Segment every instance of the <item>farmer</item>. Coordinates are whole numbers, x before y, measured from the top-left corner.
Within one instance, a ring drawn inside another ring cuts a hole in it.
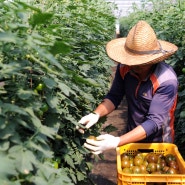
[[[97,137],[97,140],[87,139],[84,146],[89,149],[95,154],[99,154],[110,149],[114,149],[119,146],[134,142],[168,142],[172,143],[174,140],[174,112],[176,107],[178,83],[176,75],[173,69],[167,64],[164,61],[176,52],[178,48],[173,44],[162,40],[158,40],[154,31],[148,23],[144,21],[139,21],[129,32],[126,38],[118,38],[111,41],[107,44],[106,49],[108,56],[115,61],[119,63],[118,64],[114,80],[110,89],[104,99],[93,112],[81,118],[82,119],[78,122],[83,125],[88,129],[96,123],[98,122],[99,118],[109,114],[118,107],[124,96],[126,97],[128,108],[128,116],[127,133],[119,137],[108,134],[101,135]],[[78,130],[83,133],[85,131],[81,128]]]

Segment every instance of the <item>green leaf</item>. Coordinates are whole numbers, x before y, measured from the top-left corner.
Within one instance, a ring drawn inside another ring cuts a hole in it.
[[[75,93],[70,87],[65,84],[61,82],[60,83],[59,81],[58,86],[65,95],[68,96],[71,94],[69,93],[75,94]]]
[[[8,139],[11,135],[12,137],[13,133],[12,129],[10,130],[8,130],[9,127],[5,129],[0,131],[0,138],[3,139]]]
[[[35,125],[36,129],[40,128],[42,124],[41,125],[41,120],[35,116],[34,111],[33,113],[33,108],[32,107],[28,107],[24,109],[27,113],[28,114],[30,115],[30,119],[31,119],[33,124]]]
[[[38,49],[38,50],[40,57],[42,57],[44,59],[49,61],[50,63],[51,64],[59,68],[61,71],[60,70],[60,74],[62,70],[62,72],[65,72],[65,70],[61,64],[60,64],[58,60],[56,60],[56,58],[52,54],[48,52],[49,51],[41,48]],[[58,72],[56,70],[54,71],[51,69],[50,68],[49,67],[48,72],[49,70],[50,69],[50,71],[53,72]],[[35,45],[32,46],[35,48]],[[39,64],[43,64],[43,65],[45,64],[41,63]]]
[[[70,167],[75,168],[74,163],[72,159],[69,155],[65,155],[64,158],[64,159]]]
[[[55,135],[57,130],[54,128],[48,127],[44,125],[43,125],[37,130],[44,135],[48,136],[49,138],[53,139],[54,135]]]
[[[30,5],[23,2],[19,2],[20,6],[21,4],[25,9],[29,9],[28,8],[35,11],[40,12],[40,9]]]
[[[8,103],[4,103],[3,106],[3,111],[4,113],[11,112],[18,113],[22,115],[27,115],[27,114],[24,110],[24,109],[16,105],[15,105]]]
[[[47,162],[48,163],[41,164],[38,172],[38,176],[35,176],[33,180],[33,181],[35,184],[44,185],[48,184],[49,185],[55,184],[56,185],[72,185],[75,183],[72,183],[70,177],[69,179],[68,175],[64,169],[59,169],[57,170],[52,167],[52,164]]]
[[[62,54],[67,54],[71,52],[71,46],[67,43],[63,41],[55,41],[54,45],[50,48],[50,52],[54,55],[61,53]]]
[[[79,171],[77,171],[77,177],[78,181],[81,181],[85,179],[85,175]]]
[[[16,175],[15,167],[14,164],[15,160],[9,158],[8,155],[6,155],[0,154],[0,159],[1,163],[0,168],[0,179],[6,179],[4,178],[8,175]]]
[[[91,85],[95,87],[98,87],[99,85],[96,81],[90,78],[86,78],[86,79],[78,75],[74,75],[73,77],[74,81],[80,84],[82,83],[83,85],[83,83],[89,85]]]
[[[9,64],[4,64],[0,67],[2,67],[1,71],[1,75],[8,75],[6,74],[11,75],[13,76],[14,74],[18,74],[17,73],[21,68],[20,64],[16,63],[11,63]]]
[[[15,181],[11,182],[10,181],[6,179],[7,180],[0,179],[0,184],[3,185],[21,185],[19,181]]]
[[[50,89],[54,88],[54,86],[55,88],[57,84],[56,83],[53,79],[45,77],[43,79],[45,85]]]
[[[25,100],[29,99],[34,93],[32,90],[29,90],[19,89],[18,93],[17,93],[20,99]]]
[[[9,152],[9,156],[11,156],[11,157],[16,159],[15,164],[16,169],[22,173],[25,174],[31,173],[29,172],[33,170],[33,163],[37,162],[36,161],[35,155],[34,155],[32,151],[26,150],[28,149],[21,147],[23,146],[15,146],[17,147],[12,147],[10,151]]]
[[[29,143],[30,147],[31,147],[35,150],[37,150],[43,153],[45,157],[52,158],[53,156],[53,152],[48,149],[50,148],[47,148],[35,142],[30,141]]]
[[[33,15],[30,19],[30,23],[34,28],[36,25],[43,24],[47,24],[47,23],[49,20],[50,19],[54,16],[53,15],[52,13],[46,13],[38,12],[34,14]]]
[[[70,169],[68,175],[69,173],[69,175],[75,184],[76,184],[77,181],[76,174],[73,174],[75,173],[71,170],[73,169]]]
[[[8,32],[10,33],[5,32],[1,32],[0,35],[0,41],[3,42],[11,42],[16,43],[17,38],[15,34]]]
[[[92,65],[86,64],[82,64],[84,65],[79,66],[79,69],[86,72],[90,70],[91,66]]]
[[[0,146],[0,151],[5,151],[9,149],[10,143],[9,141],[1,141]]]
[[[59,102],[58,98],[56,97],[49,96],[47,99],[47,102],[51,108],[56,108],[58,106]]]

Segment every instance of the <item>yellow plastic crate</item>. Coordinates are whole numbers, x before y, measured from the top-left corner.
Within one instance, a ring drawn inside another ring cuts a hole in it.
[[[185,163],[181,155],[178,150],[177,146],[175,144],[167,143],[132,143],[119,147],[118,146],[116,150],[117,152],[117,165],[118,181],[118,185],[164,185],[185,185]],[[150,152],[152,152],[166,155],[167,154],[173,154],[176,156],[179,168],[180,174],[172,174],[174,175],[168,174],[127,174],[122,172],[121,163],[121,156],[123,153],[127,153],[131,155],[134,155],[137,151],[141,151],[144,155]]]

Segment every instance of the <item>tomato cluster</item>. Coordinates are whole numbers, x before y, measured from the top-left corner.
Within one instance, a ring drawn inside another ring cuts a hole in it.
[[[179,174],[179,168],[175,155],[171,154],[164,155],[162,154],[156,154],[152,152],[146,154],[139,152],[138,152],[134,155],[130,155],[126,153],[123,153],[121,156],[121,166],[123,170],[124,173],[135,174]]]

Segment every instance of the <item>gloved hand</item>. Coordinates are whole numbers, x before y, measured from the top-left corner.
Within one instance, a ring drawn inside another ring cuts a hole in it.
[[[96,123],[97,123],[100,117],[99,114],[93,113],[91,113],[81,118],[81,120],[79,122],[80,124],[85,125],[86,130],[87,129],[94,125]],[[84,129],[79,127],[78,125],[77,128],[80,133],[84,133]]]
[[[112,135],[106,134],[105,135],[101,135],[97,137],[96,136],[96,140],[90,139],[86,139],[86,143],[83,145],[87,148],[92,151],[92,153],[96,154],[97,155],[107,150],[114,149],[117,147],[120,141],[120,137],[116,137]]]

